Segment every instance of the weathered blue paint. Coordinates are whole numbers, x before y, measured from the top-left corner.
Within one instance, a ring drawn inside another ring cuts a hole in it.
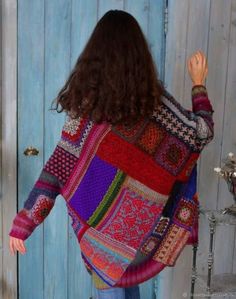
[[[26,0],[24,1],[18,1],[18,201],[18,208],[21,209],[24,201],[36,178],[43,164],[44,150],[44,125],[43,121],[44,117],[44,25],[44,2],[39,0],[37,1]],[[28,254],[24,255],[19,254],[19,298],[31,298],[40,299],[44,298],[43,278],[44,274],[44,270],[43,225],[25,242]],[[33,145],[39,150],[39,156],[25,156],[23,153],[26,147]]]
[[[58,114],[49,110],[51,102],[56,96],[67,78],[98,20],[110,9],[123,9],[134,15],[146,36],[155,62],[162,77],[164,64],[164,29],[163,24],[164,0],[157,1],[151,0],[99,0],[91,0],[87,1],[79,0],[33,0],[18,1],[18,135],[19,205],[21,207],[39,174],[42,167],[52,152],[60,136],[60,132],[65,118],[65,113]],[[38,299],[49,298],[62,299],[87,299],[94,295],[91,279],[82,262],[79,246],[72,230],[70,221],[63,198],[58,196],[54,207],[50,214],[25,243],[27,248],[27,255],[19,255],[19,299],[31,298]],[[154,279],[140,285],[142,298],[149,299],[154,298]],[[39,149],[39,155],[26,157],[22,152],[30,145]]]
[[[44,145],[45,161],[48,159],[54,148],[56,143],[60,136],[60,132],[65,116],[64,114],[58,114],[54,111],[53,113],[49,110],[52,100],[57,94],[69,73],[70,67],[70,37],[71,15],[71,5],[70,1],[64,0],[58,0],[56,1],[45,1],[45,13],[44,36],[45,43],[44,48],[45,70],[44,75],[45,79],[44,86],[45,93],[44,104],[44,129],[44,136],[45,140]],[[49,298],[62,299],[67,298],[69,272],[68,271],[68,257],[69,253],[67,249],[68,237],[68,220],[65,203],[62,197],[58,196],[56,200],[56,204],[50,216],[46,220],[44,226],[44,260],[42,261],[44,265],[44,299]]]

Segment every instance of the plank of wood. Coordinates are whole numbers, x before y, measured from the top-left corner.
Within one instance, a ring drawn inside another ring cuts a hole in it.
[[[45,161],[48,159],[55,147],[60,137],[61,130],[65,120],[65,116],[64,112],[60,114],[54,111],[49,111],[52,101],[58,93],[61,88],[64,84],[70,70],[70,44],[71,22],[71,1],[63,0],[54,0],[50,1],[45,1],[45,76],[44,133],[45,142],[44,149]],[[69,273],[67,265],[69,253],[67,244],[68,240],[68,217],[65,202],[60,194],[56,199],[55,207],[47,218],[44,223],[44,298],[55,298],[62,299],[67,298]]]
[[[167,36],[166,41],[166,49],[165,72],[165,82],[166,86],[170,93],[172,93],[180,103],[183,103],[184,94],[186,53],[187,33],[188,22],[189,0],[181,0],[177,2],[172,0],[170,0],[168,5],[169,17],[169,27]]]
[[[229,51],[230,26],[231,22],[231,1],[222,2],[222,1],[217,0],[211,2],[211,15],[210,20],[209,43],[208,51],[209,73],[207,80],[207,85],[209,92],[209,96],[212,100],[215,112],[214,114],[215,126],[215,135],[214,139],[207,147],[207,151],[205,150],[202,155],[202,162],[200,172],[200,188],[202,204],[208,208],[214,208],[222,206],[226,203],[227,193],[219,195],[220,179],[217,178],[213,170],[215,166],[219,165],[222,157],[222,143],[225,137],[223,133],[225,118],[228,117],[225,113],[225,109],[226,99],[225,95],[227,80],[227,74]],[[214,265],[215,273],[218,273],[223,270],[229,272],[232,268],[232,261],[231,259],[233,255],[234,241],[232,238],[233,233],[232,228],[228,228],[227,230],[219,229],[215,239],[215,246],[216,256]],[[222,254],[222,251],[218,248],[222,246],[222,238],[228,242],[226,242],[228,250],[227,254]]]
[[[98,11],[97,4],[97,0],[83,1],[72,0],[72,7],[71,30],[71,64],[73,67],[78,57],[81,53],[96,24]]]
[[[149,13],[148,20],[147,39],[148,43],[154,62],[155,62],[158,75],[159,78],[164,81],[165,61],[165,43],[164,22],[165,6],[165,2],[164,0],[160,1],[150,0],[149,3]]]
[[[201,159],[202,163],[201,165],[199,185],[201,196],[201,200],[204,207],[209,208],[215,208],[218,206],[219,196],[218,191],[219,180],[212,169],[220,164],[221,154],[221,149],[223,136],[222,132],[225,112],[225,90],[227,73],[228,55],[229,32],[230,24],[231,4],[231,0],[223,2],[219,0],[211,1],[211,9],[210,24],[209,37],[208,56],[209,72],[206,83],[207,85],[209,96],[213,103],[215,127],[215,136],[213,141],[207,146],[207,150],[203,151]],[[225,200],[221,199],[222,203]]]
[[[149,5],[149,1],[147,0],[139,0],[138,2],[135,0],[125,0],[124,5],[124,10],[131,14],[131,15],[135,17],[142,29],[144,34],[147,36],[148,30],[148,17],[150,8]]]
[[[1,220],[0,223],[0,271],[0,298],[3,298],[3,280],[1,279],[3,276],[3,224]],[[2,157],[3,153],[2,151],[2,147],[0,147],[0,219],[3,219],[3,210],[2,203],[3,199],[2,186]],[[0,58],[1,56],[0,63],[0,95],[2,95],[2,82],[3,82],[2,77],[2,46],[3,48],[2,39],[2,30],[0,30]],[[2,140],[2,103],[2,96],[0,98],[0,122],[1,126],[0,135],[0,140]],[[2,5],[0,5],[1,27],[2,29]]]
[[[234,112],[236,111],[235,91],[236,81],[236,67],[235,69],[236,63],[236,1],[233,0],[231,10],[231,28],[229,43],[229,47],[228,70],[227,84],[226,95],[226,104],[225,115],[226,115],[223,135],[225,136],[223,140],[223,148],[222,155],[229,154],[227,153],[233,150],[236,156],[236,144],[235,125],[236,121]],[[236,273],[236,231],[235,229],[234,241],[235,239],[234,246],[234,253],[232,267],[232,273]],[[222,191],[221,185],[224,182],[221,182],[219,190],[220,198],[223,196]],[[224,184],[224,188],[226,187]],[[231,201],[232,204],[232,198]]]
[[[224,118],[222,138],[221,159],[226,157],[229,152],[234,152],[236,156],[236,136],[235,132],[236,122],[235,116],[236,106],[235,96],[236,76],[236,10],[236,1],[232,0],[229,32],[228,39],[228,58],[226,79],[225,92],[225,101]],[[229,234],[227,237],[229,241],[225,243],[229,247],[228,258],[226,259],[230,260],[226,263],[224,261],[217,263],[216,268],[217,271],[224,269],[224,271],[228,271],[230,273],[236,273],[235,261],[236,253],[235,239],[236,235],[236,230],[234,226],[229,229]],[[233,198],[232,194],[228,190],[227,184],[222,178],[219,182],[218,201],[218,208],[223,208],[229,206],[233,204]],[[219,246],[215,249],[219,251],[219,254],[222,254],[221,246],[222,242],[219,240]],[[223,230],[219,238],[226,238],[225,232]],[[224,257],[228,255],[224,253]],[[233,263],[229,262],[233,260]]]
[[[17,256],[11,256],[9,248],[9,234],[13,218],[16,212],[17,176],[16,172],[17,158],[16,154],[17,138],[17,95],[16,91],[17,81],[17,1],[13,0],[3,0],[1,3],[1,35],[2,39],[1,66],[2,66],[1,73],[2,78],[1,93],[1,153],[2,157],[1,164],[2,169],[1,172],[2,176],[1,179],[2,185],[0,197],[0,215],[1,219],[0,232],[0,270],[0,297],[4,299],[10,298],[17,299]]]
[[[228,59],[227,63],[225,91],[224,117],[222,137],[222,142],[221,159],[225,158],[229,152],[234,152],[236,156],[236,138],[235,131],[236,121],[234,112],[236,111],[235,91],[236,81],[236,67],[235,69],[236,61],[236,12],[236,0],[232,1],[231,15],[231,19],[229,31],[228,44]],[[232,194],[228,190],[227,184],[222,178],[219,182],[219,187],[218,208],[223,208],[229,206],[233,204],[233,198]]]
[[[207,0],[194,1],[189,1],[188,17],[185,49],[186,53],[184,64],[184,84],[183,103],[184,107],[190,110],[192,109],[191,93],[192,83],[190,77],[188,73],[187,64],[187,59],[196,51],[201,49],[207,57],[208,41],[209,30],[210,10],[210,0],[206,1]],[[178,289],[177,294],[181,297],[183,293],[190,294],[191,274],[191,268],[192,266],[190,257],[192,257],[193,252],[190,250],[185,253],[186,260],[182,259],[183,264],[177,264],[174,270],[174,283],[177,289]],[[208,251],[208,227],[200,225],[199,228],[199,239],[207,240],[205,243],[201,242],[201,246],[198,250],[198,266],[202,267],[206,265],[206,260],[200,258],[201,254]],[[201,191],[199,187],[200,174],[201,162],[201,158],[198,162],[198,179],[197,181],[199,197],[200,204],[202,204]],[[181,277],[180,273],[184,273],[184,276]],[[204,223],[208,225],[205,221]],[[181,286],[180,288],[176,286]],[[207,235],[207,238],[204,237]]]
[[[44,65],[44,3],[41,1],[33,1],[27,0],[25,1],[19,1],[18,6],[18,125],[18,159],[18,200],[19,210],[23,207],[23,203],[27,198],[38,176],[43,164],[43,107]],[[41,225],[25,243],[27,253],[24,255],[19,254],[19,298],[31,298],[33,289],[36,299],[43,298],[43,228]],[[33,146],[39,150],[38,156],[25,156],[24,151],[28,146]]]
[[[124,6],[124,1],[126,0],[109,0],[111,1],[103,0],[99,0],[98,11],[98,21],[107,11],[115,9],[122,10],[123,10]]]

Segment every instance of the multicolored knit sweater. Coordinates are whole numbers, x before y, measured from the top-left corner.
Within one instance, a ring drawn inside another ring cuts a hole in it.
[[[198,243],[198,210],[199,204],[196,191],[196,163],[203,148],[213,137],[212,107],[205,86],[200,85],[192,87],[192,111],[185,110],[167,91],[162,98],[162,103],[150,119],[141,119],[135,126],[113,125],[107,123],[97,124],[88,119],[82,118],[73,119],[68,116],[62,130],[60,139],[41,172],[22,208],[15,217],[9,235],[23,240],[27,239],[38,225],[43,222],[54,206],[57,195],[61,194],[65,200],[72,226],[79,243],[83,260],[86,268],[93,278],[96,288],[108,288],[112,286],[126,287],[140,283],[156,275],[166,266],[174,266],[177,258],[186,244]]]

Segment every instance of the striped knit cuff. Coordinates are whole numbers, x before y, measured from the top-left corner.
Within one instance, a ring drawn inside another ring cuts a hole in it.
[[[31,234],[36,227],[37,226],[27,215],[27,211],[24,209],[23,209],[18,212],[13,220],[12,226],[10,232],[9,231],[9,236],[10,236],[24,240],[26,240]]]
[[[206,87],[203,85],[194,85],[192,88],[192,96],[193,112],[206,111],[211,113],[215,112],[214,111],[208,97],[208,95]]]

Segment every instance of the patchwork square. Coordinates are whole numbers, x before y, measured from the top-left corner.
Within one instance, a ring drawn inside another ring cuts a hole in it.
[[[164,238],[161,244],[158,248],[156,252],[153,257],[154,260],[158,262],[164,263],[166,265],[173,266],[182,249],[186,243],[190,235],[190,232],[181,227],[180,227],[175,224],[171,224],[170,228]]]
[[[185,228],[192,227],[193,223],[195,219],[196,211],[196,207],[193,202],[188,201],[190,200],[181,199],[173,217],[173,221],[178,224],[185,227]]]
[[[145,130],[138,140],[137,143],[138,146],[143,150],[149,154],[152,155],[156,152],[157,148],[162,141],[166,135],[166,131],[153,122],[149,122],[145,129]]]
[[[80,246],[82,254],[85,256],[89,263],[100,277],[110,286],[114,285],[120,278],[123,274],[130,263],[135,257],[137,251],[130,247],[123,244],[91,227],[87,229],[80,241]]]
[[[57,177],[60,182],[64,185],[69,177],[71,172],[78,160],[78,158],[71,154],[67,151],[57,145],[53,153],[48,160],[45,165],[43,169],[44,170],[52,174]]]
[[[122,187],[116,199],[113,204],[108,211],[100,225],[98,229],[102,232],[119,241],[128,245],[133,248],[137,249],[139,248],[144,237],[149,234],[156,219],[161,213],[163,206],[158,205],[154,202],[148,201],[150,200],[144,198],[139,194],[131,190],[126,186],[122,186]]]
[[[155,160],[164,168],[170,172],[174,175],[176,175],[181,171],[190,155],[190,151],[186,145],[177,138],[173,136],[168,135],[167,138],[165,138],[160,146],[157,151],[155,156]]]
[[[47,216],[50,212],[54,205],[55,201],[55,200],[50,198],[43,195],[39,195],[35,203],[30,211],[30,218],[38,225],[43,222],[43,221]]]
[[[67,121],[64,125],[61,138],[59,141],[58,145],[75,156],[79,158],[82,149],[84,144],[86,141],[93,127],[93,122],[85,119],[77,118],[79,119],[74,119]]]
[[[112,205],[113,204],[120,189],[126,177],[126,174],[119,170],[118,170],[109,188],[101,201],[93,213],[90,217],[87,222],[90,226],[95,227],[97,227],[102,220],[105,215],[107,211]]]
[[[87,128],[87,130],[92,127],[92,122],[84,118],[77,118],[75,119],[71,119],[64,124],[62,132],[62,136],[64,139],[68,139],[71,142],[77,142],[80,136],[81,137]]]
[[[158,244],[159,244],[160,240],[153,236],[150,236],[143,245],[140,250],[143,254],[148,255],[154,250],[154,247],[155,249]]]
[[[86,172],[77,188],[70,199],[69,203],[77,213],[83,217],[83,219],[87,221],[92,214],[103,198],[114,178],[117,172],[117,168],[102,160],[97,156],[95,155],[91,161],[88,167]],[[80,198],[84,199],[81,202]]]
[[[161,237],[165,232],[169,224],[170,220],[170,219],[171,218],[167,217],[162,216],[156,225],[153,232],[154,233]]]
[[[125,126],[124,124],[120,124],[112,126],[112,131],[127,141],[131,142],[132,143],[137,139],[141,132],[144,129],[146,122],[147,124],[147,120],[141,118],[137,123],[130,127]]]

